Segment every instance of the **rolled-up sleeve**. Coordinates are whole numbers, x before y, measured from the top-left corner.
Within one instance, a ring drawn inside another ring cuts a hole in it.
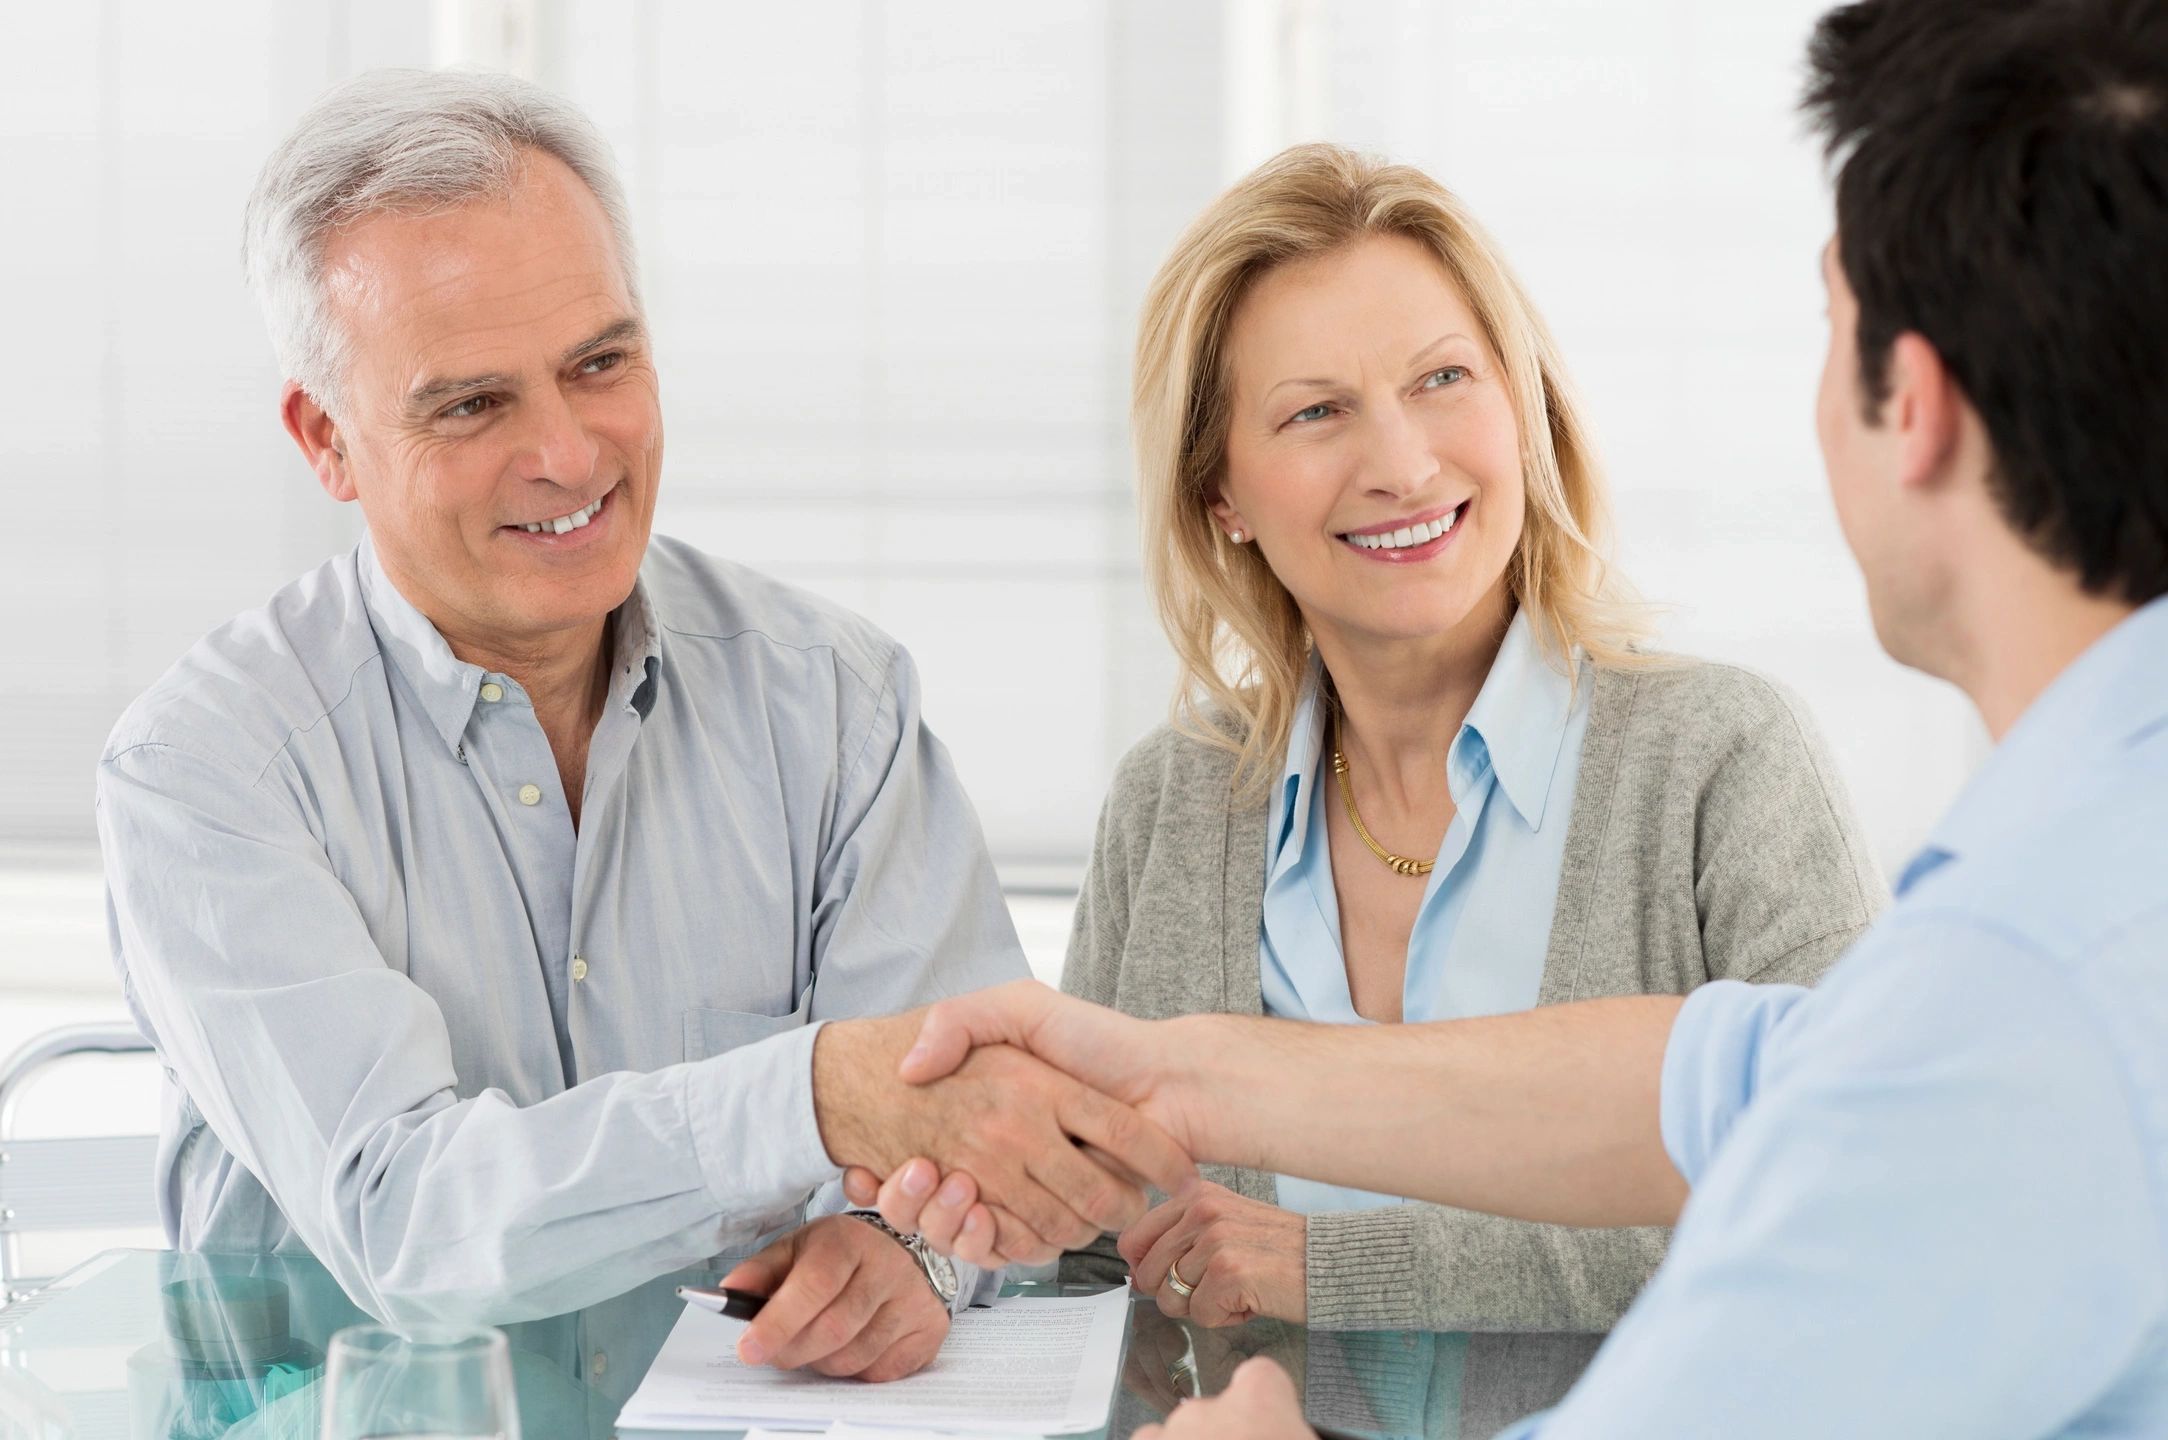
[[[1795,985],[1765,985],[1723,980],[1706,983],[1687,996],[1674,1023],[1665,1049],[1660,1086],[1660,1126],[1666,1153],[1690,1187],[1698,1181],[1757,1092],[1770,1037],[1809,990]]]
[[[1810,997],[1758,1008],[1743,992],[1719,992],[1678,1038],[1677,1084],[1702,1098],[1675,1126],[1666,1094],[1666,1143],[1700,1172],[1666,1263],[1560,1408],[1507,1432],[1515,1440],[1586,1440],[1623,1435],[1755,1436],[1762,1440],[1960,1435],[2009,1440],[2054,1434],[2106,1394],[2158,1325],[2168,1286],[2148,1155],[2101,1019],[2052,963],[1994,929],[1965,923],[1885,926],[1877,954],[1855,956]]]
[[[260,1181],[301,1239],[357,1301],[385,1319],[519,1320],[580,1307],[788,1223],[811,1189],[836,1173],[819,1141],[810,1092],[811,1026],[693,1064],[603,1075],[527,1107],[492,1089],[460,1099],[447,1024],[434,999],[386,962],[276,767],[258,776],[155,742],[115,750],[100,767],[97,804],[114,942],[132,1002],[189,1099],[228,1151]]]

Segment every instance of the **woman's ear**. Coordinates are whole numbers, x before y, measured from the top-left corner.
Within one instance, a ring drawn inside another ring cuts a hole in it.
[[[1232,543],[1241,544],[1250,538],[1249,528],[1233,504],[1222,494],[1211,500],[1208,507],[1217,525]]]

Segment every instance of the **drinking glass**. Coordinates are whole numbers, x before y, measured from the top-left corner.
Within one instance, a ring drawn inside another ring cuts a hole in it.
[[[399,1329],[370,1325],[340,1329],[329,1342],[324,1384],[322,1440],[479,1440],[519,1440],[520,1432],[507,1340],[494,1328],[423,1325]]]

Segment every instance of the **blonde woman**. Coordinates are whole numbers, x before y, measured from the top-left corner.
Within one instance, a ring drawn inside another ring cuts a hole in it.
[[[1217,1010],[1359,1024],[1459,1018],[1611,994],[1685,991],[1713,978],[1812,983],[1877,913],[1884,894],[1840,785],[1799,703],[1756,674],[1643,651],[1637,609],[1617,591],[1603,560],[1607,497],[1580,413],[1547,329],[1489,241],[1453,196],[1420,171],[1311,145],[1278,156],[1219,198],[1185,235],[1149,289],[1133,392],[1148,572],[1160,617],[1184,670],[1174,718],[1123,759],[1105,806],[1068,953],[1065,990],[1146,1018]],[[1602,1332],[1620,1316],[1662,1255],[1665,1231],[1585,1231],[1519,1222],[1265,1174],[1212,1171],[1073,1269],[1132,1272],[1167,1313],[1210,1327],[1267,1315],[1323,1328],[1506,1332],[1527,1401],[1561,1393],[1594,1346],[1577,1337],[1544,1351],[1526,1332]],[[960,1177],[925,1207],[920,1226],[936,1243],[995,1260],[1006,1241]],[[896,1178],[928,1193],[930,1166]]]

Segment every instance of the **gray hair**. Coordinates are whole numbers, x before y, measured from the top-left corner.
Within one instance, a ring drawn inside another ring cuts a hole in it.
[[[551,154],[571,169],[593,193],[609,222],[628,293],[639,306],[630,219],[607,141],[577,106],[528,81],[500,73],[386,69],[365,73],[333,89],[307,111],[267,161],[245,208],[242,258],[246,278],[263,310],[283,372],[329,412],[339,416],[351,342],[331,320],[322,283],[323,259],[332,232],[366,215],[386,211],[422,213],[506,193],[518,180],[526,150]]]

